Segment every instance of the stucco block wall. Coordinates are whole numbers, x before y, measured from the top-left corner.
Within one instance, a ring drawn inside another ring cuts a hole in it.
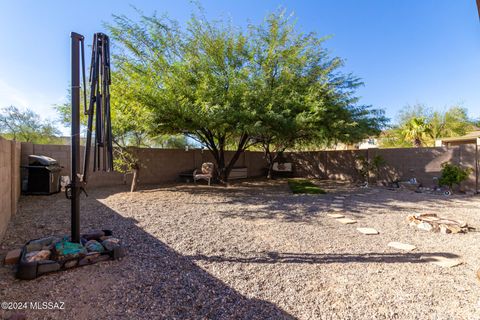
[[[177,181],[179,173],[201,167],[202,163],[207,162],[215,162],[209,151],[205,150],[191,149],[187,151],[182,149],[136,148],[135,152],[141,163],[141,168],[139,174],[139,179],[141,184],[152,184]],[[71,171],[70,166],[70,146],[66,145],[39,145],[28,143],[22,143],[22,151],[21,155],[22,165],[28,165],[28,155],[43,155],[51,157],[57,160],[62,167],[61,175],[69,176]],[[103,186],[118,185],[124,183],[124,175],[116,172],[103,172],[101,171],[93,172],[93,153],[92,153],[90,165],[88,188]],[[266,163],[262,153],[260,152],[245,152],[239,158],[235,165],[237,167],[248,167],[248,177],[254,177],[261,176]],[[234,153],[229,151],[225,154],[227,163],[233,157]],[[127,175],[127,183],[131,182],[131,175]],[[81,159],[83,159],[84,148],[82,146],[81,151]]]
[[[16,213],[18,200],[20,196],[20,152],[21,148],[20,143],[4,139],[0,137],[0,238],[3,237],[11,217]]]
[[[22,165],[28,165],[28,155],[42,155],[50,157],[58,161],[58,163],[62,166],[61,175],[64,176],[70,176],[71,172],[71,158],[70,156],[71,150],[69,145],[43,145],[27,143],[21,143],[21,161]],[[93,151],[90,158],[90,165],[88,187],[93,187],[115,185],[123,183],[123,176],[121,173],[113,172],[103,172],[101,171],[93,172]],[[84,147],[81,147],[81,160],[83,164],[84,151]]]
[[[475,176],[476,154],[475,144],[448,147],[393,149],[379,149],[285,153],[286,158],[293,163],[295,176],[356,181],[359,177],[356,165],[359,156],[371,159],[379,154],[387,163],[376,178],[378,182],[390,182],[397,179],[407,180],[414,177],[425,186],[433,186],[435,177],[439,177],[442,163],[449,162],[472,168],[472,173],[469,178],[462,186],[465,190],[475,190]],[[6,140],[0,137],[0,238],[2,237],[12,216],[15,214],[21,190],[21,172],[20,165],[28,165],[28,155],[32,154],[49,156],[59,161],[62,168],[62,175],[70,176],[70,145],[39,145],[28,143],[22,143]],[[214,162],[210,153],[206,150],[181,150],[146,148],[136,150],[142,165],[139,177],[141,184],[153,184],[176,181],[180,172],[202,167],[203,162]],[[235,167],[248,167],[248,177],[259,177],[265,174],[266,161],[262,152],[251,152],[247,151],[240,156]],[[124,175],[116,172],[94,172],[90,169],[88,188],[103,186],[119,185],[124,183]],[[235,152],[226,152],[226,163],[230,160]],[[126,183],[130,183],[132,176],[128,176]],[[93,156],[90,164],[92,169],[93,161]]]
[[[434,177],[440,177],[442,163],[449,162],[473,169],[469,179],[461,185],[465,190],[475,191],[475,145],[461,145],[449,147],[419,148],[379,149],[357,150],[289,153],[288,157],[294,164],[296,176],[334,179],[355,181],[359,178],[356,167],[356,159],[361,156],[372,160],[377,154],[384,159],[386,164],[380,171],[376,180],[384,183],[393,181],[397,179],[405,180],[415,178],[425,186],[434,186]]]
[[[313,177],[323,179],[333,179],[354,181],[359,179],[356,162],[359,156],[369,159],[379,155],[386,161],[386,165],[380,172],[377,180],[381,182],[388,182],[398,179],[406,179],[415,178],[426,186],[432,186],[434,182],[433,178],[440,176],[442,162],[450,162],[475,169],[475,145],[461,145],[449,147],[420,148],[376,149],[285,153],[285,157],[294,163],[294,172],[297,177]],[[139,176],[140,183],[148,184],[177,181],[179,173],[201,167],[203,162],[215,162],[212,156],[208,150],[197,150],[141,148],[135,150],[142,165]],[[63,167],[61,175],[70,175],[70,147],[63,145],[34,145],[22,142],[22,163],[27,164],[28,154],[46,155],[58,160]],[[240,156],[235,167],[248,167],[248,177],[258,177],[264,175],[264,169],[267,165],[266,161],[262,152],[253,152],[247,151]],[[123,173],[91,172],[88,187],[116,185],[124,183]],[[471,173],[468,181],[463,184],[466,189],[471,190],[475,188],[475,172]],[[234,152],[226,152],[226,163],[232,158]],[[129,175],[127,182],[131,179]]]

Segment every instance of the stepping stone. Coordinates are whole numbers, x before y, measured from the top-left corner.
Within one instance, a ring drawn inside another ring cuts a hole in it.
[[[443,268],[449,268],[457,266],[463,264],[461,263],[463,262],[458,259],[448,258],[441,256],[430,256],[426,257],[422,257],[422,259],[425,259],[432,264],[439,266]]]
[[[5,259],[4,264],[6,265],[10,265],[17,264],[19,259],[21,255],[21,249],[14,249],[16,250],[9,251],[6,256]]]
[[[341,208],[334,207],[336,208],[332,208],[329,210],[336,212],[338,212],[343,211],[343,209]]]
[[[344,200],[336,199],[332,201],[334,202],[332,203],[344,203]]]
[[[331,214],[327,214],[327,216],[334,218],[342,218],[346,217],[342,214],[332,213]]]
[[[357,222],[358,221],[348,218],[340,218],[335,220],[343,224],[353,224]]]
[[[368,235],[376,235],[380,233],[375,229],[373,228],[357,228],[357,232],[358,231],[363,234]]]
[[[386,245],[388,246],[399,250],[403,250],[408,252],[413,250],[416,249],[416,246],[409,244],[402,243],[400,242],[391,242]]]
[[[335,203],[331,204],[331,207],[343,207],[343,204],[339,203]]]
[[[345,196],[335,196],[334,199],[337,199],[342,200],[346,198]]]

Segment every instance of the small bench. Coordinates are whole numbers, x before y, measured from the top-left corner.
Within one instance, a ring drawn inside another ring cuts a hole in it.
[[[284,162],[282,163],[278,162],[274,162],[272,169],[273,172],[272,172],[275,177],[292,177],[293,175],[293,164],[288,162]]]
[[[248,177],[248,168],[246,167],[235,167],[231,169],[228,179],[230,180],[243,179],[249,178]]]

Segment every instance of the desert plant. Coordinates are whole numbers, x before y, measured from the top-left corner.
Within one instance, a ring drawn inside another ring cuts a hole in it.
[[[472,171],[472,168],[464,168],[460,166],[451,163],[445,162],[442,165],[441,176],[439,180],[439,186],[447,186],[451,189],[455,185],[459,185],[466,180]]]
[[[380,169],[380,168],[386,164],[386,162],[382,156],[381,155],[377,155],[370,159],[368,159],[363,156],[358,156],[356,157],[357,167],[357,171],[362,178],[363,178],[363,182],[369,182],[369,179],[371,175],[377,176]]]
[[[125,147],[114,141],[117,147],[113,149],[114,157],[114,169],[116,172],[120,172],[124,174],[124,181],[126,184],[126,178],[128,174],[133,174],[130,190],[132,192],[136,191],[138,184],[138,179],[140,168],[142,167],[140,161],[135,152],[134,147]]]

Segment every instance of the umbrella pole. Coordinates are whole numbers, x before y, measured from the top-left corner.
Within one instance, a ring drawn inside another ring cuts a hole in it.
[[[85,38],[81,35],[73,32],[71,34],[71,89],[71,116],[72,114],[71,121],[71,241],[78,243],[80,242],[80,202],[81,182],[79,178],[80,154],[80,54],[79,56],[80,43]]]

